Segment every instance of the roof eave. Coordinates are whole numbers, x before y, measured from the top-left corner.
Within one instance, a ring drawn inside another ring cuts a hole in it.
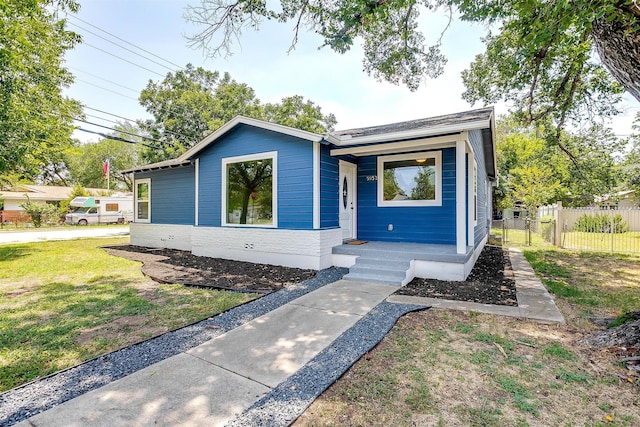
[[[412,139],[434,135],[441,135],[461,132],[467,130],[483,129],[491,127],[492,118],[453,124],[449,125],[415,129],[404,131],[363,136],[364,137],[352,137],[349,135],[342,136],[328,135],[326,139],[335,145],[339,146],[354,145]]]
[[[193,163],[189,160],[181,161],[174,161],[176,162],[161,164],[163,163],[158,163],[146,165],[119,171],[120,174],[126,174],[130,173],[143,172],[155,170],[168,169],[187,166]]]

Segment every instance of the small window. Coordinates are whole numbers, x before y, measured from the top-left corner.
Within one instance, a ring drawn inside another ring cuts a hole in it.
[[[106,211],[109,212],[115,212],[119,211],[119,205],[116,203],[107,203],[105,206]]]
[[[378,206],[441,206],[441,152],[427,152],[425,153],[414,153],[390,156],[383,156],[378,158]]]
[[[223,187],[222,225],[265,227],[277,227],[277,152],[272,152],[222,159]]]
[[[135,214],[136,222],[150,222],[150,193],[150,188],[151,184],[150,179],[145,179],[136,180],[135,193],[135,206],[136,212]]]

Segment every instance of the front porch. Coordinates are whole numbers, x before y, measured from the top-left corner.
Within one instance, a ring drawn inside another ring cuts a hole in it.
[[[352,244],[346,243],[332,248],[333,265],[350,269],[350,273],[343,277],[347,280],[386,283],[402,286],[410,282],[414,277],[461,281],[465,280],[484,244],[475,249],[471,246],[467,246],[464,254],[457,253],[457,245],[426,244],[395,242],[370,241],[362,244]]]

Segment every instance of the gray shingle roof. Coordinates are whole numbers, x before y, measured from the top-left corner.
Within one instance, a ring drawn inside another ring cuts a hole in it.
[[[467,123],[483,120],[489,120],[493,114],[493,107],[489,107],[457,113],[395,123],[383,125],[359,128],[345,130],[332,132],[331,135],[339,137],[345,136],[360,137],[406,131],[418,129],[454,125],[463,125]]]

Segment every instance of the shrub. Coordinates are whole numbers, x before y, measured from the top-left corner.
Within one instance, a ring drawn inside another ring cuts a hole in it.
[[[577,219],[574,227],[575,231],[602,233],[610,233],[612,224],[611,216],[604,214],[598,214],[592,215],[588,214],[584,214]],[[613,215],[613,233],[623,233],[628,231],[629,227],[620,214]]]
[[[27,195],[27,202],[25,202],[20,205],[31,217],[33,225],[37,228],[41,227],[42,223],[47,221],[50,216],[56,216],[57,212],[56,206],[46,203],[35,203],[30,200]]]

